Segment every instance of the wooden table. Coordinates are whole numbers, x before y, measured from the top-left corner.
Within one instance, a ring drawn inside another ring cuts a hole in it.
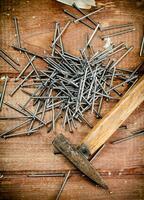
[[[128,135],[134,131],[144,128],[144,104],[142,104],[127,120],[124,124],[128,126],[128,129],[119,130],[114,133],[103,150],[92,163],[102,176],[109,187],[111,192],[106,191],[96,186],[85,177],[66,159],[61,155],[54,155],[53,150],[52,141],[55,135],[53,132],[46,134],[46,128],[41,129],[38,133],[29,137],[25,136],[5,140],[3,139],[0,140],[0,171],[3,175],[3,178],[0,178],[0,199],[14,200],[29,199],[37,200],[42,199],[54,200],[57,194],[63,181],[63,177],[52,178],[48,177],[34,178],[26,176],[29,174],[36,173],[42,173],[67,172],[69,169],[72,170],[70,178],[63,191],[60,199],[67,200],[121,200],[140,200],[144,199],[144,146],[143,144],[144,140],[143,136],[115,145],[110,144],[111,141]],[[42,55],[46,55],[49,52],[54,30],[54,22],[59,21],[63,27],[70,18],[63,13],[64,8],[76,13],[74,9],[59,3],[53,0],[40,0],[42,1],[31,0],[14,1],[3,0],[0,3],[0,29],[1,47],[5,50],[23,66],[28,62],[24,55],[14,50],[11,45],[15,43],[15,32],[12,17],[17,15],[19,22],[21,39],[23,46]],[[117,44],[121,41],[126,42],[128,46],[132,45],[136,48],[120,63],[119,67],[134,69],[139,62],[143,59],[139,57],[140,46],[142,35],[142,29],[144,21],[144,7],[135,1],[108,1],[104,0],[96,2],[101,3],[110,3],[108,7],[104,11],[93,17],[96,21],[100,22],[105,26],[114,24],[131,22],[136,26],[136,31],[125,35],[113,38],[112,41]],[[72,24],[63,36],[65,49],[78,56],[80,48],[85,44],[86,32],[91,33],[91,30],[81,24]],[[27,97],[23,92],[19,91],[11,98],[9,94],[17,84],[13,78],[17,76],[16,71],[9,66],[4,61],[0,60],[0,70],[1,76],[6,74],[10,77],[6,92],[5,101],[9,101],[13,104],[22,103],[26,101]],[[80,124],[75,132],[72,134],[65,130],[65,135],[75,144],[82,140],[90,129],[84,124]],[[0,121],[0,133],[19,123],[19,121],[11,120]],[[4,105],[0,116],[14,116],[19,115],[15,112]],[[108,112],[115,103],[105,103],[102,111],[103,115]],[[102,43],[98,38],[94,38],[93,45],[96,50],[102,48]],[[38,61],[34,64],[40,69],[44,69],[46,66],[44,62]],[[93,115],[88,112],[88,116],[93,125],[97,121]],[[60,125],[57,125],[56,132],[64,132]]]

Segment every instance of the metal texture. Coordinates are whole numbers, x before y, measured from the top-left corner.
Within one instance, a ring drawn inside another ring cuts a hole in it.
[[[72,145],[64,135],[60,134],[53,140],[53,145],[64,155],[82,172],[86,175],[93,181],[97,184],[104,188],[104,189],[108,189],[107,185],[104,182],[101,178],[98,172],[97,172],[86,158],[84,155],[82,155],[80,151],[73,145]]]
[[[101,36],[101,39],[109,38],[112,37],[124,34],[134,31],[135,31],[135,28],[130,28],[132,29],[126,29],[121,31],[115,32],[114,33]]]
[[[64,13],[70,16],[74,19],[78,19],[78,17],[72,13],[71,14],[68,10],[64,9]],[[95,29],[94,28],[85,22],[80,20],[79,22],[83,24],[84,25],[85,25],[91,29]]]
[[[143,36],[141,44],[140,53],[140,57],[143,56],[144,56],[144,36]]]
[[[70,172],[69,170],[65,177],[62,185],[58,194],[57,195],[56,200],[59,200],[60,198],[60,196],[67,182],[70,175],[71,170]]]
[[[1,111],[2,107],[4,99],[6,88],[8,80],[8,76],[6,76],[4,81],[3,90],[0,97],[0,109]]]
[[[106,7],[101,7],[96,10],[86,15],[85,15],[78,19],[73,22],[75,23],[79,22],[79,21],[84,19],[94,14],[99,12],[105,8]]]
[[[6,60],[4,61],[6,62],[14,69],[18,72],[19,72],[19,68],[18,70],[17,65],[13,60],[14,59],[10,59],[12,58],[2,50],[0,48],[0,57],[4,59],[2,60]]]
[[[144,130],[139,130],[141,131],[137,131],[133,133],[133,134],[123,138],[116,140],[110,143],[115,144],[116,144],[129,140],[134,138],[140,136],[144,135]]]

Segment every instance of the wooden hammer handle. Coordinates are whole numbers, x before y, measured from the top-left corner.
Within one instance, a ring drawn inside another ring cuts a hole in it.
[[[109,138],[118,128],[128,117],[144,100],[144,75],[143,75],[133,88],[126,93],[111,111],[100,120],[93,128],[87,136],[86,136],[82,142],[82,144],[85,144],[88,148],[91,154],[91,155],[95,153]]]

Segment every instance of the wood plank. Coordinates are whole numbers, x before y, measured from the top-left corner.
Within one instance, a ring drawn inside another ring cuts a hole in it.
[[[76,175],[72,175],[69,179],[61,195],[60,200],[66,200],[70,199],[75,200],[75,199],[79,200],[83,199],[84,200],[102,200],[104,199],[111,200],[115,199],[120,200],[143,200],[144,190],[143,177],[136,175],[138,176],[130,175],[132,176],[113,177],[109,176],[104,178],[109,187],[110,192],[104,190],[97,187],[92,183],[87,180],[87,178]],[[14,200],[25,199],[30,200],[28,199],[33,199],[37,200],[42,199],[52,200],[55,199],[63,181],[63,177],[55,178],[30,178],[23,176],[11,176],[3,178],[0,182],[0,195],[1,193],[0,199],[9,199]]]
[[[2,39],[1,46],[8,52],[17,60],[19,60],[21,67],[27,63],[27,60],[24,55],[14,50],[11,45],[15,43],[15,35],[13,22],[12,18],[14,15],[18,17],[19,21],[20,31],[21,35],[22,45],[30,50],[42,55],[46,55],[50,50],[50,45],[52,40],[54,29],[54,22],[60,19],[63,27],[69,18],[70,19],[67,15],[63,13],[63,9],[67,9],[74,13],[78,13],[72,8],[56,2],[51,0],[46,0],[41,3],[40,2],[34,3],[29,1],[23,2],[16,6],[15,3],[10,3],[7,1],[1,2],[1,23],[2,23],[0,35]],[[143,10],[139,8],[134,7],[135,3],[134,0],[132,5],[128,0],[124,4],[116,5],[119,4],[117,1],[112,1],[111,5],[102,12],[92,18],[100,22],[104,26],[121,23],[126,23],[131,22],[135,25],[136,29],[134,32],[124,35],[113,38],[112,41],[117,44],[121,41],[126,42],[127,46],[133,45],[135,48],[125,60],[121,62],[120,66],[127,66],[133,68],[140,62],[140,58],[138,56],[139,50],[142,34],[143,14]],[[79,50],[85,44],[86,32],[90,33],[93,32],[86,27],[80,24],[72,24],[69,29],[64,35],[64,45],[66,50],[79,56]],[[8,66],[5,62],[0,59],[0,64],[1,68],[0,73],[15,74],[16,72],[15,70]],[[93,42],[94,48],[98,49],[102,47],[103,43],[97,36]],[[36,66],[42,67],[46,65],[42,62],[39,66],[39,64]],[[39,12],[39,7],[41,7],[42,12]]]
[[[72,165],[61,155],[54,155],[52,151],[52,146],[49,140],[46,135],[42,135],[41,137],[33,136],[30,138],[17,139],[17,143],[12,139],[7,143],[1,143],[0,160],[0,171],[38,171],[43,170],[41,171],[52,170],[59,170],[74,169],[73,165]],[[93,162],[94,167],[101,171],[119,171],[130,170],[134,168],[140,169],[141,174],[144,170],[140,168],[144,166],[143,155],[143,138],[138,138],[133,141],[124,143],[120,145],[120,144],[116,146],[112,145],[107,145],[101,154]],[[128,146],[129,150],[125,150]]]
[[[100,200],[122,200],[139,200],[144,198],[144,179],[143,173],[144,161],[143,156],[144,150],[143,143],[144,137],[136,138],[117,145],[110,144],[111,141],[128,135],[134,131],[139,129],[144,128],[144,102],[127,120],[125,123],[129,128],[126,130],[119,130],[114,133],[101,153],[92,163],[105,179],[112,193],[109,193],[96,187],[85,177],[81,177],[80,173],[61,155],[53,155],[53,147],[51,143],[54,136],[53,132],[46,134],[46,128],[41,129],[38,133],[29,137],[25,137],[12,138],[8,140],[4,140],[0,139],[0,172],[4,173],[4,178],[0,180],[0,199],[39,199],[55,199],[57,193],[64,178],[29,178],[25,175],[32,173],[63,172],[69,169],[74,170],[74,174],[70,179],[63,192],[61,198],[65,200],[69,199]],[[50,47],[54,30],[54,21],[60,21],[63,27],[66,22],[70,18],[63,13],[62,9],[67,9],[76,14],[77,13],[74,9],[52,0],[33,1],[12,1],[6,0],[0,2],[0,39],[1,37],[0,46],[21,64],[20,69],[28,62],[23,54],[16,51],[10,46],[15,43],[15,35],[12,17],[17,15],[19,22],[22,45],[32,51],[42,55],[47,55],[50,51]],[[109,3],[109,7],[103,12],[92,18],[106,26],[115,24],[132,22],[136,28],[135,32],[126,35],[113,38],[112,41],[116,44],[122,42],[126,42],[128,46],[134,45],[134,50],[120,63],[119,67],[134,69],[141,60],[139,53],[140,45],[143,32],[142,29],[144,22],[144,8],[134,0],[119,1],[97,0],[98,4]],[[79,55],[79,50],[85,43],[86,33],[92,34],[92,31],[80,24],[72,24],[67,32],[63,35],[65,49],[75,55]],[[5,100],[10,102],[15,105],[18,103],[24,103],[28,97],[19,90],[12,99],[9,94],[16,85],[14,79],[17,75],[16,71],[7,65],[4,61],[0,59],[0,74],[8,74],[10,78],[7,89]],[[77,129],[72,136],[68,131],[64,131],[61,127],[59,122],[56,129],[58,133],[63,132],[74,144],[78,144],[85,136],[88,133],[89,129],[85,124],[79,125]],[[19,123],[19,121],[6,120],[8,121],[0,121],[0,133]],[[2,116],[21,116],[4,105],[3,111],[0,114]],[[101,48],[104,43],[97,37],[93,40],[93,45],[96,50]],[[106,103],[102,111],[103,115],[109,111],[116,102]],[[39,60],[34,62],[38,69],[45,69],[47,64]],[[89,113],[85,114],[93,125],[98,121]],[[47,119],[52,115],[49,112]],[[31,109],[32,104],[28,107]]]

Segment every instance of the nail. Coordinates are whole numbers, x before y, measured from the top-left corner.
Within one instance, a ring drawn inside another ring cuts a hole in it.
[[[9,55],[2,49],[0,49],[0,51],[4,54],[6,54],[4,55],[14,63],[17,65],[21,65],[16,61]]]
[[[83,53],[86,49],[90,44],[94,36],[97,32],[100,25],[98,24],[90,37],[86,45],[82,51]]]
[[[0,50],[0,57],[1,57],[13,68],[18,72],[19,72],[19,68],[18,70],[17,65],[12,61],[14,60],[11,60],[9,56],[7,56],[4,52]]]
[[[122,47],[119,49],[118,49],[115,51],[109,54],[111,56],[125,49],[126,49],[125,45],[124,47]]]
[[[105,8],[103,7],[102,7],[98,9],[80,18],[74,21],[74,23],[80,22],[79,21],[84,19],[98,12],[99,12]]]
[[[47,105],[48,105],[50,99],[46,99],[44,103],[42,112],[41,116],[41,120],[43,120],[45,115]],[[53,89],[48,89],[49,90],[45,93],[48,95],[49,98],[51,96],[52,90]],[[53,104],[52,106],[54,106]]]
[[[65,130],[65,126],[67,121],[67,117],[68,107],[65,112],[64,120],[63,121],[63,125],[62,125]]]
[[[55,132],[55,113],[54,106],[52,106],[52,126],[53,131]],[[52,105],[54,104],[53,98],[52,100]]]
[[[101,95],[100,100],[98,108],[98,112],[97,110],[98,114],[101,114],[102,105],[103,101],[103,95],[102,97]],[[104,83],[104,89],[106,89],[106,83]]]
[[[0,99],[0,111],[2,108],[3,102],[5,94],[7,84],[8,80],[8,76],[6,76],[4,82],[3,89]]]
[[[0,120],[8,120],[19,119],[30,118],[32,117],[22,116],[10,116],[6,117],[0,117]]]
[[[91,162],[99,155],[106,145],[107,144],[103,144],[98,150],[95,154],[89,161]]]
[[[77,19],[79,18],[75,15],[66,10],[64,10],[64,14],[65,13],[75,19]],[[85,22],[80,20],[79,22],[91,29],[94,30],[94,28]]]
[[[76,129],[77,129],[77,127],[73,118],[71,109],[69,107],[68,112],[69,110],[70,119],[72,122],[73,127]]]
[[[7,102],[4,102],[5,106],[6,105],[12,109],[23,115],[27,117],[31,117],[30,116],[26,114],[26,113],[21,110],[20,110],[14,106]]]
[[[72,6],[78,11],[85,16],[87,15],[78,7],[77,6],[74,2]],[[88,16],[86,18],[93,24],[94,24],[96,27],[98,23],[97,23],[92,19]]]
[[[137,76],[133,76],[135,77],[130,78],[123,82],[113,87],[106,92],[110,92],[110,91],[119,87],[126,83],[127,83],[137,78]]]
[[[140,74],[141,72],[142,67],[144,63],[142,62],[141,61],[139,65],[138,63],[138,65],[134,70],[134,72],[133,70],[130,76],[131,77],[133,77],[136,73]]]
[[[5,139],[13,137],[21,136],[25,135],[29,135],[37,131],[24,131],[26,132],[15,133],[7,135],[4,135],[3,138]]]
[[[27,135],[30,135],[32,133],[31,130],[32,129],[36,118],[35,117],[37,114],[40,104],[40,102],[38,102],[38,104],[35,110],[33,115],[34,117],[32,120],[28,129]]]
[[[143,36],[141,44],[140,53],[140,57],[143,56],[144,56],[144,36]]]
[[[122,30],[122,31],[115,32],[111,34],[101,36],[101,39],[108,38],[120,35],[125,34],[130,32],[135,31],[135,28],[131,28],[131,29]]]
[[[62,111],[62,108],[59,113],[54,116],[54,119],[51,121],[55,120],[54,121],[55,124],[56,122],[60,116]],[[53,126],[53,124],[50,125],[52,126],[48,127],[47,132],[48,133],[52,130]],[[54,104],[53,105],[54,107]]]
[[[7,135],[16,130],[19,128],[20,128],[24,125],[30,122],[32,120],[30,119],[27,120],[18,125],[13,128],[9,129],[10,130],[6,131],[5,132],[0,134],[0,136],[1,138],[5,136],[6,135]]]
[[[36,57],[37,56],[33,56],[32,58],[26,65],[20,73],[15,80],[18,81],[19,79],[24,73],[28,68],[32,62]]]
[[[44,60],[44,57],[32,52],[31,52],[25,48],[19,47],[12,45],[13,48],[19,51],[21,51],[25,53],[25,52],[33,56],[35,56],[43,60]]]
[[[133,133],[133,135],[130,135],[126,137],[116,140],[110,143],[114,144],[117,144],[128,140],[134,138],[138,136],[140,136],[144,135],[144,130],[140,130],[140,131]]]
[[[35,72],[38,79],[39,78],[41,81],[41,75],[40,77],[39,73],[36,68],[34,64],[33,63],[34,59],[35,61],[36,55],[34,56],[30,59],[29,55],[28,55],[26,51],[25,54],[27,58],[30,63],[30,64]]]
[[[15,29],[16,34],[17,42],[18,47],[22,47],[21,46],[20,33],[19,32],[18,19],[15,17],[13,17]]]
[[[87,125],[91,128],[93,128],[93,125],[89,123],[87,119],[80,113],[77,114],[83,119],[81,120],[84,120],[85,121]]]
[[[61,53],[64,54],[64,48],[63,43],[61,35],[59,39],[61,49]],[[61,33],[60,24],[58,24],[58,35]]]
[[[127,54],[135,47],[131,46],[132,47],[128,48],[128,49],[115,63],[111,66],[114,67],[127,55]]]
[[[52,48],[54,46],[61,36],[66,30],[70,24],[71,22],[72,21],[68,21],[68,22],[65,26],[61,32],[55,40],[52,45]]]
[[[30,96],[32,96],[33,93],[31,93],[21,88],[21,91],[26,94]]]
[[[53,40],[54,42],[58,33],[58,24],[60,23],[56,22],[55,25],[55,30]],[[54,56],[55,48],[56,45],[54,45],[52,49],[52,54],[50,55]]]
[[[45,125],[45,126],[53,122],[51,121],[53,120],[51,120],[47,121],[45,124],[41,124],[36,127],[30,130],[32,131],[30,132],[35,131],[36,131],[41,128]]]
[[[110,83],[110,88],[109,86],[110,90],[113,86],[113,82],[116,69],[116,66],[115,68],[114,66],[113,71]],[[107,94],[110,95],[110,92]]]
[[[73,133],[73,128],[72,130],[71,122],[69,118],[69,107],[68,107],[67,120],[69,128],[69,132],[72,133]]]
[[[129,92],[136,83],[138,80],[138,78],[136,78],[132,84],[128,89],[125,94]]]
[[[39,121],[43,124],[46,125],[46,122],[42,121],[39,117],[33,114],[32,112],[25,108],[22,108],[24,107],[19,104],[20,107],[24,110],[30,115],[34,118],[32,119],[37,119]]]
[[[31,177],[63,177],[66,175],[63,173],[48,173],[46,174],[29,174],[26,176]]]
[[[132,26],[134,25],[131,23],[126,23],[128,24],[123,24],[113,25],[105,27],[101,27],[101,31],[105,31],[113,29],[122,28]]]
[[[132,73],[134,71],[124,68],[119,68],[117,67],[116,69],[121,71],[128,72]]]
[[[18,84],[16,88],[10,93],[10,96],[13,96],[17,90],[21,87],[24,82],[31,76],[34,71],[33,69],[23,80],[20,84]]]
[[[67,182],[70,175],[70,172],[72,171],[69,170],[65,177],[62,185],[58,194],[57,195],[56,200],[59,200],[60,198],[60,196]]]

